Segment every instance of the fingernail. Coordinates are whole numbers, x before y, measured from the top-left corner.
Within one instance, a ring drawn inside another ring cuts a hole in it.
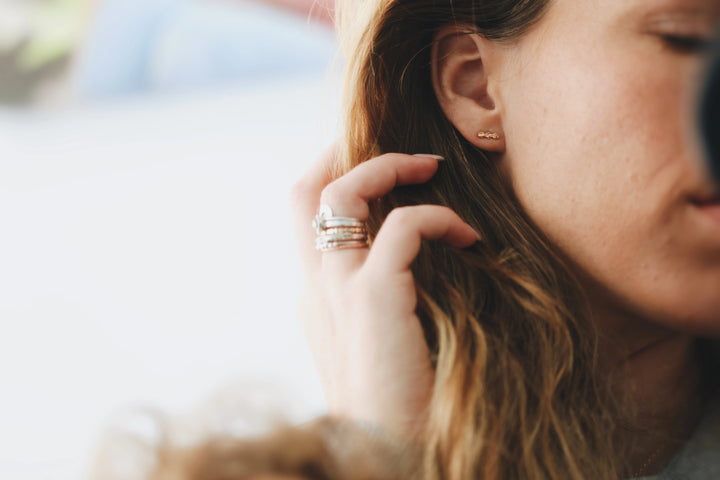
[[[434,159],[438,161],[443,161],[446,159],[445,158],[439,155],[431,154],[414,154],[414,156],[420,157],[424,157]]]
[[[474,228],[470,227],[472,229],[476,236],[477,241],[482,241],[483,239],[483,238]],[[470,226],[469,223],[468,226]]]

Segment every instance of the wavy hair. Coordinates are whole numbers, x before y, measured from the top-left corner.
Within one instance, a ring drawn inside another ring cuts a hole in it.
[[[419,300],[418,311],[436,370],[434,391],[419,452],[378,447],[377,441],[345,436],[341,442],[325,428],[306,431],[290,429],[256,443],[218,437],[189,451],[161,445],[152,479],[181,478],[196,480],[243,479],[254,473],[293,473],[320,479],[507,480],[617,480],[626,469],[616,433],[618,402],[610,399],[609,381],[597,373],[598,336],[587,308],[582,289],[561,256],[527,216],[497,168],[496,160],[464,139],[445,116],[436,99],[431,79],[431,49],[436,31],[447,24],[457,24],[497,42],[513,42],[534,25],[548,8],[549,0],[345,0],[338,17],[345,60],[343,143],[334,174],[339,177],[364,161],[386,152],[431,152],[445,157],[433,179],[425,184],[401,187],[371,204],[370,229],[374,236],[393,207],[432,203],[450,207],[481,234],[483,241],[462,252],[438,242],[425,242],[413,266]],[[378,460],[378,467],[369,474],[368,465]],[[348,457],[345,449],[361,453]]]
[[[364,161],[386,152],[430,152],[446,158],[428,184],[399,188],[371,205],[370,229],[375,235],[389,211],[402,205],[435,204],[451,207],[483,236],[483,243],[461,252],[437,242],[426,242],[413,267],[418,292],[420,316],[436,369],[435,391],[431,402],[424,449],[425,478],[458,480],[551,479],[618,479],[619,469],[607,382],[597,375],[597,334],[585,306],[582,290],[563,260],[521,208],[490,155],[467,142],[445,116],[435,96],[431,79],[431,49],[436,31],[447,24],[460,25],[493,41],[512,42],[534,25],[548,8],[549,0],[362,0],[342,6],[339,19],[345,63],[343,147],[335,174],[340,176]]]

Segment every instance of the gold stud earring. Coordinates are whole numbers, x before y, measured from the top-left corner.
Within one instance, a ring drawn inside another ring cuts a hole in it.
[[[500,135],[496,133],[487,131],[482,131],[477,134],[478,138],[485,139],[498,140],[500,137]]]

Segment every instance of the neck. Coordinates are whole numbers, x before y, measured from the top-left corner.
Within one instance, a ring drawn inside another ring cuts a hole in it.
[[[606,372],[625,409],[623,422],[619,432],[624,451],[628,453],[629,475],[642,476],[657,473],[666,465],[692,433],[702,411],[702,377],[696,349],[696,339],[690,335],[677,332],[634,317],[606,312],[601,316],[596,316],[601,333],[600,356],[600,370]]]

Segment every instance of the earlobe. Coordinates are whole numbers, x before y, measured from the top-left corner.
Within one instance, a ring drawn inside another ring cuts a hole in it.
[[[500,115],[496,99],[491,95],[489,87],[494,78],[492,56],[494,46],[490,41],[474,33],[469,33],[457,26],[449,26],[440,30],[436,35],[432,50],[432,80],[437,99],[446,116],[456,128],[469,142],[486,151],[501,152],[505,150],[505,144]]]

